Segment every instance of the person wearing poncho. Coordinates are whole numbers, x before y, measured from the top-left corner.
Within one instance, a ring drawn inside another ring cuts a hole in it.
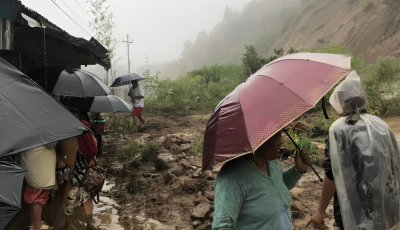
[[[366,113],[367,101],[366,93],[361,85],[360,78],[354,70],[334,91],[329,101],[332,106],[341,117],[331,125],[326,143],[326,159],[324,163],[325,175],[319,207],[307,225],[311,225],[315,228],[319,229],[324,227],[325,211],[331,198],[335,195],[334,206],[334,215],[337,225],[342,229],[351,229],[380,230],[399,229],[400,211],[399,203],[400,197],[400,153],[397,141],[392,131],[384,121],[377,117]]]

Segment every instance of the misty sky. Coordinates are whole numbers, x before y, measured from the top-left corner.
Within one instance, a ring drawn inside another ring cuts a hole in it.
[[[134,40],[134,44],[130,46],[131,68],[139,65],[143,65],[145,61],[144,53],[148,55],[150,64],[155,62],[164,63],[180,57],[183,48],[183,44],[187,38],[193,42],[200,31],[210,32],[214,25],[222,20],[224,10],[227,5],[236,10],[240,10],[251,0],[107,0],[113,13],[116,11],[120,20],[116,19],[117,28],[115,35],[117,40],[126,40],[126,34],[130,34],[130,40]],[[67,17],[63,13],[51,0],[20,0],[24,5],[36,11],[72,35],[89,39],[89,35]],[[57,4],[89,33],[93,34],[89,27],[84,23],[88,24],[89,17],[84,10],[88,11],[89,5],[84,0],[55,0]],[[125,58],[117,64],[122,65],[127,62],[126,55],[126,43],[120,43],[117,54]],[[68,5],[73,11],[70,10],[67,6]],[[81,17],[76,16],[74,12]]]

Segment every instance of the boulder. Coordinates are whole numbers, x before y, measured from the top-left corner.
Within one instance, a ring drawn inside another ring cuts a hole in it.
[[[210,202],[207,198],[203,196],[198,196],[200,197],[197,197],[194,201],[195,206],[199,205],[201,203],[210,203]]]
[[[171,168],[174,161],[172,154],[168,153],[162,153],[158,155],[154,163],[155,163],[155,167],[156,171],[162,171],[167,170]]]
[[[174,154],[178,154],[180,151],[180,149],[178,145],[176,144],[172,144],[170,147],[171,153]]]
[[[190,144],[183,144],[181,145],[180,146],[180,151],[184,151],[188,150],[193,146]]]
[[[195,228],[199,227],[202,223],[202,221],[198,220],[196,220],[192,222],[193,227]]]
[[[166,137],[162,143],[163,148],[165,149],[169,149],[174,143],[171,138],[172,137]]]
[[[182,166],[184,170],[188,170],[192,169],[192,165],[191,164],[188,160],[184,159],[183,159],[179,161],[179,165],[180,165]]]
[[[205,193],[205,197],[210,200],[213,201],[215,200],[215,192],[213,191],[206,191]]]
[[[195,220],[206,220],[212,212],[212,207],[210,203],[208,202],[202,202],[194,208],[191,215],[191,219],[194,221]]]

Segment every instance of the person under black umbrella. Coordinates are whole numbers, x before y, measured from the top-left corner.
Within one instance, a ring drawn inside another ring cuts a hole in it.
[[[141,86],[139,85],[137,80],[133,80],[132,82],[131,80],[132,86],[129,91],[128,95],[131,99],[132,105],[134,108],[134,110],[132,114],[133,118],[133,127],[134,132],[137,132],[137,119],[139,119],[142,123],[144,125],[146,124],[144,119],[142,117],[142,113],[144,106],[144,92]]]

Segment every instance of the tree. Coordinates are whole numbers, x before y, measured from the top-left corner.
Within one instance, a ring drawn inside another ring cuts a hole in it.
[[[249,76],[253,74],[261,68],[266,62],[266,60],[260,56],[253,45],[249,45],[249,46],[244,45],[246,49],[246,53],[243,54],[242,61],[242,65],[244,69],[246,75]]]
[[[107,4],[107,0],[87,0],[87,2],[90,6],[89,14],[91,17],[89,21],[89,25],[92,30],[95,34],[94,36],[109,52],[109,57],[111,61],[111,75],[113,72],[112,67],[115,63],[121,59],[121,57],[117,58],[116,54],[116,50],[118,46],[118,42],[113,36],[114,29],[116,28],[116,24],[114,21],[114,14],[109,11],[110,7],[111,6]],[[108,85],[108,71],[107,69],[106,85]]]

